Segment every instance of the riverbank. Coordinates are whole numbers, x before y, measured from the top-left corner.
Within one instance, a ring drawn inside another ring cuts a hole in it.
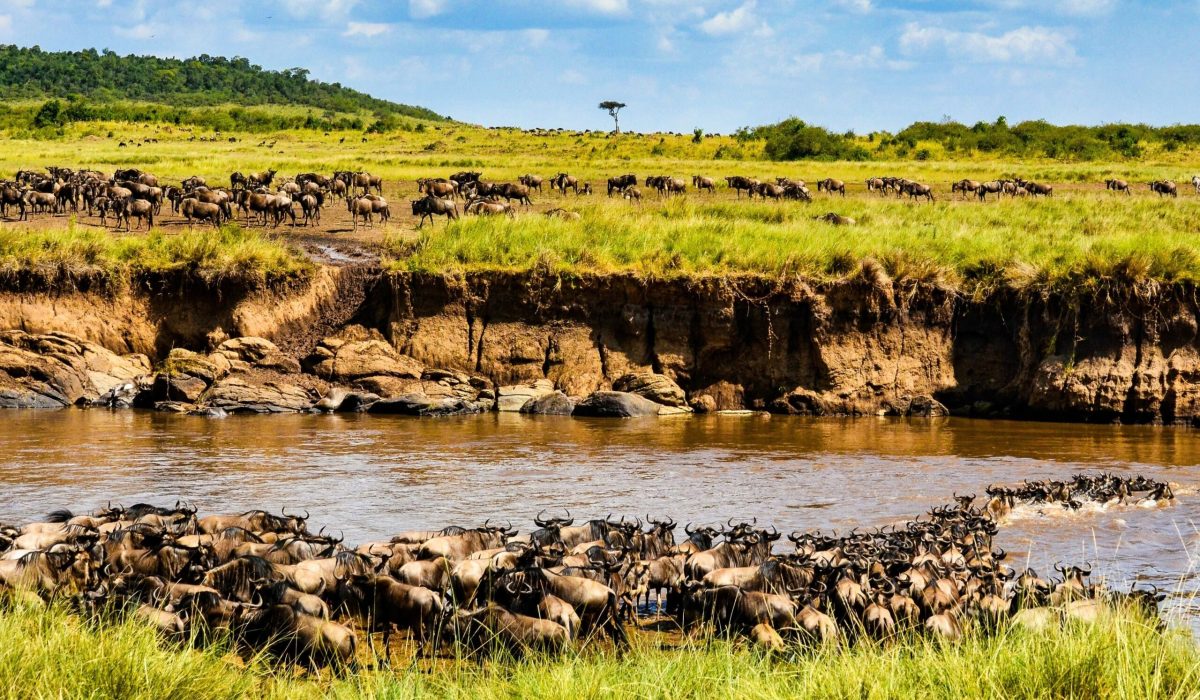
[[[755,275],[678,276],[485,271],[449,274],[385,270],[370,264],[313,266],[281,283],[263,284],[261,274],[206,276],[188,268],[142,272],[98,287],[63,275],[49,285],[9,285],[0,298],[0,366],[0,403],[8,407],[130,406],[212,414],[244,412],[365,411],[436,415],[502,410],[591,415],[663,415],[740,409],[819,416],[858,415],[1015,417],[1057,420],[1195,425],[1200,416],[1200,309],[1192,283],[1117,281],[1059,292],[1003,286],[972,295],[936,282],[896,279],[870,260],[835,280]]]
[[[860,644],[853,647],[767,655],[725,641],[694,645],[645,640],[621,658],[595,648],[559,659],[480,663],[448,659],[386,669],[364,668],[337,676],[326,672],[314,677],[273,669],[266,659],[256,658],[245,664],[234,662],[218,647],[203,651],[184,650],[161,643],[151,629],[131,621],[91,625],[62,611],[16,607],[0,613],[0,680],[6,697],[83,697],[161,698],[454,697],[468,698],[691,697],[785,698],[794,697],[1026,697],[1194,698],[1200,660],[1194,641],[1184,632],[1159,633],[1146,620],[1122,615],[1108,616],[1095,623],[1072,625],[1035,634],[1013,629],[993,636],[971,636],[951,645],[916,637],[888,647]]]

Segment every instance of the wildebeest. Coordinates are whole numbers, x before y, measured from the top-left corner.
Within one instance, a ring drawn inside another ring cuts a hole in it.
[[[421,199],[412,201],[412,214],[420,217],[418,227],[422,227],[426,218],[432,223],[435,216],[447,216],[447,221],[459,219],[457,205],[453,200],[440,199],[432,196],[427,196]]]
[[[846,187],[844,181],[833,178],[826,178],[817,182],[818,192],[825,191],[829,192],[830,194],[839,193],[844,197],[846,192]]]
[[[1160,197],[1165,196],[1178,197],[1178,192],[1177,183],[1167,180],[1156,180],[1149,184],[1150,190],[1157,193]]]
[[[1123,192],[1127,195],[1131,195],[1132,191],[1130,185],[1126,180],[1118,179],[1105,179],[1106,189],[1119,192]]]
[[[963,198],[967,198],[969,193],[973,194],[978,192],[982,183],[978,181],[967,179],[963,179],[952,183],[952,194],[955,193],[962,192]]]
[[[712,178],[698,175],[694,175],[692,179],[693,185],[697,191],[703,191],[707,190],[711,193],[715,192],[715,183]]]
[[[637,177],[633,174],[626,174],[620,176],[610,177],[607,181],[607,193],[610,197],[615,193],[624,193],[626,189],[637,185]]]
[[[530,174],[526,174],[518,177],[518,182],[526,186],[531,190],[542,192],[543,180],[541,176]]]
[[[743,190],[750,190],[752,186],[757,185],[758,181],[752,178],[741,176],[729,176],[725,178],[728,187],[735,190],[739,199]]]

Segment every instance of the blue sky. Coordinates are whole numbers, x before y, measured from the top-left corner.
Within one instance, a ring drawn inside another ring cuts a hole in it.
[[[898,129],[915,120],[939,120],[946,114],[960,121],[1045,118],[1058,123],[1141,121],[1157,124],[1200,121],[1200,0],[821,0],[490,0],[273,0],[123,1],[119,0],[0,0],[0,42],[58,50],[86,48],[182,57],[202,54],[243,56],[267,68],[305,67],[321,80],[334,81],[389,99],[422,105],[461,120],[491,125],[606,128],[612,123],[595,105],[606,98],[627,102],[621,125],[631,130],[724,131],[794,116],[838,130]]]

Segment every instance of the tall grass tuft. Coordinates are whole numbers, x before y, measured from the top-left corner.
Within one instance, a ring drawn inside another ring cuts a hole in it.
[[[187,272],[206,280],[234,279],[250,284],[264,284],[303,276],[313,267],[310,261],[279,240],[232,225],[217,229],[196,229],[168,235],[157,229],[145,235],[124,236],[71,225],[65,229],[29,230],[17,228],[0,228],[0,278],[32,275],[47,280],[87,277],[116,280],[143,273]]]
[[[665,643],[665,638],[639,636],[624,657],[596,648],[555,659],[536,657],[518,660],[425,659],[410,663],[397,657],[390,667],[377,667],[365,657],[359,669],[313,675],[274,667],[263,657],[240,662],[222,649],[196,651],[159,642],[152,631],[134,622],[87,623],[61,610],[16,605],[0,614],[0,691],[5,697],[238,698],[378,697],[399,698],[594,698],[900,698],[1194,698],[1200,695],[1200,653],[1193,638],[1183,631],[1160,632],[1154,624],[1131,613],[1107,614],[1094,623],[1078,623],[1036,634],[1015,629],[985,636],[969,634],[959,643],[942,643],[923,637],[907,637],[887,647],[863,642],[850,648],[802,649],[771,656],[728,641]]]

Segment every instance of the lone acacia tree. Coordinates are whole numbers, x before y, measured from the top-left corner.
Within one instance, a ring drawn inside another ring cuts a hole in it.
[[[620,134],[618,115],[619,111],[626,106],[626,104],[618,101],[604,101],[599,104],[599,108],[607,111],[614,120],[614,133]]]

